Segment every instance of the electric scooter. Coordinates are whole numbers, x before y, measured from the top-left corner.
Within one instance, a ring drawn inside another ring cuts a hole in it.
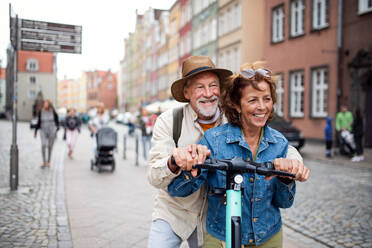
[[[259,163],[251,161],[245,161],[241,158],[235,157],[232,159],[217,159],[207,158],[203,164],[197,164],[192,167],[195,169],[199,169],[218,170],[226,171],[226,188],[222,189],[216,189],[214,193],[223,196],[226,192],[226,244],[226,248],[241,248],[241,210],[242,184],[244,179],[242,175],[244,173],[256,173],[260,175],[269,176],[274,175],[295,178],[295,174],[275,170],[273,162],[269,162]]]

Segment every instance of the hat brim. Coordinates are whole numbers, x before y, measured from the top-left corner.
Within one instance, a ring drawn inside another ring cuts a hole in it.
[[[180,102],[189,102],[189,100],[185,98],[184,93],[184,87],[187,80],[192,77],[203,72],[212,72],[216,74],[219,77],[220,81],[220,87],[221,87],[225,79],[233,74],[230,70],[218,68],[206,68],[206,69],[196,72],[173,82],[172,86],[171,87],[171,92],[174,99]]]

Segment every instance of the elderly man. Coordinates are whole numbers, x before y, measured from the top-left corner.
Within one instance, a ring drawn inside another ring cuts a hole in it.
[[[195,248],[201,245],[203,241],[203,224],[205,223],[203,214],[205,210],[206,196],[205,188],[201,187],[198,191],[187,197],[181,198],[168,196],[167,187],[171,181],[181,173],[181,169],[189,168],[195,161],[197,156],[206,156],[205,150],[199,153],[196,145],[207,129],[223,124],[225,120],[220,112],[218,105],[221,87],[228,76],[232,75],[231,71],[217,68],[209,58],[204,56],[192,56],[185,60],[182,66],[182,78],[174,82],[171,87],[172,96],[179,102],[189,102],[183,108],[182,128],[177,144],[174,139],[173,134],[174,109],[163,113],[158,118],[153,131],[152,146],[150,153],[148,177],[150,184],[159,189],[155,201],[154,210],[152,216],[152,223],[148,243],[148,248],[168,248],[179,247],[183,240],[187,240],[190,248]],[[287,158],[296,158],[302,162],[302,158],[292,146],[288,153]],[[170,161],[172,155],[178,166],[173,165]]]

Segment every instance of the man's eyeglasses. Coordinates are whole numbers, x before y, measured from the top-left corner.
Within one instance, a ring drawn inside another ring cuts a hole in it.
[[[265,78],[270,79],[271,77],[271,72],[269,70],[260,68],[256,70],[252,69],[246,69],[240,72],[240,75],[244,78],[248,79],[252,79],[256,74],[256,73],[264,77]]]

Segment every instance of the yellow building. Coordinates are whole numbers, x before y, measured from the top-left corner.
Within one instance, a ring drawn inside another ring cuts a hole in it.
[[[241,0],[218,0],[219,9],[218,38],[218,66],[224,68],[232,70],[234,72],[238,72],[241,64],[259,60],[263,60],[264,36],[264,1],[260,0],[251,0],[247,1]]]

